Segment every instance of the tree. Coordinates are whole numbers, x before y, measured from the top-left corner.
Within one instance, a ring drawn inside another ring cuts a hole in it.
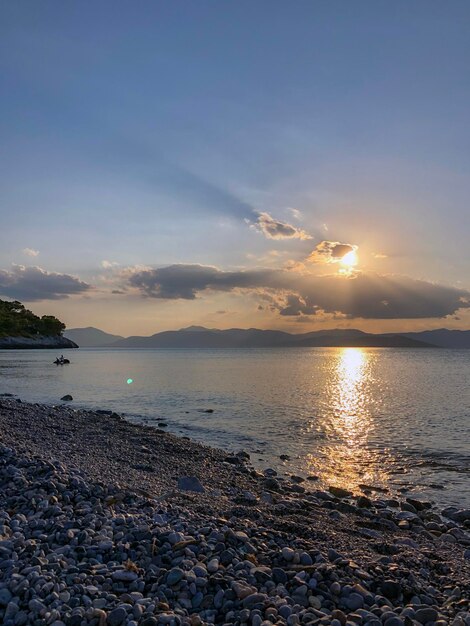
[[[50,315],[45,315],[41,317],[41,326],[42,330],[41,334],[48,336],[60,336],[67,326],[63,323],[55,317]]]
[[[13,337],[28,337],[40,335],[49,336],[60,336],[65,328],[64,324],[54,316],[46,315],[40,318],[24,307],[22,303],[18,301],[11,302],[0,300],[0,337],[10,336]]]

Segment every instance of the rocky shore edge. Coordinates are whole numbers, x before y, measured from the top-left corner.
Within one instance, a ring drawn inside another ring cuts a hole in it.
[[[268,470],[263,475],[251,467],[247,453],[229,454],[147,426],[131,424],[116,414],[78,410],[68,407],[23,403],[13,398],[0,398],[0,622],[6,626],[134,626],[226,624],[251,624],[256,626],[317,624],[337,626],[470,625],[470,511],[449,507],[438,514],[426,501],[396,500],[383,493],[355,496],[344,490],[309,490],[294,477],[285,479]]]
[[[79,346],[71,340],[62,336],[48,336],[26,337],[16,336],[18,337],[0,337],[0,349],[63,349],[78,348]]]

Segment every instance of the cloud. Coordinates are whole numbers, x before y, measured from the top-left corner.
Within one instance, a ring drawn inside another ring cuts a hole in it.
[[[101,263],[101,267],[105,269],[111,269],[118,266],[120,264],[118,263],[113,261],[103,260]]]
[[[289,213],[290,212],[294,219],[295,219],[298,221],[302,221],[303,217],[303,215],[301,211],[295,208],[288,208]]]
[[[26,301],[49,300],[55,300],[67,298],[68,296],[85,292],[91,288],[88,284],[71,275],[46,271],[36,266],[13,265],[12,270],[0,270],[0,294],[12,298]]]
[[[24,254],[31,257],[36,257],[39,255],[39,251],[31,248],[25,248],[22,250],[23,254]]]
[[[350,244],[324,240],[318,244],[308,257],[307,260],[314,263],[331,263],[338,262],[348,253],[357,250],[357,246]]]
[[[254,228],[265,235],[268,239],[298,239],[305,240],[313,238],[304,230],[296,227],[292,225],[275,219],[267,212],[260,212],[255,223],[251,225]]]
[[[333,275],[319,276],[304,272],[291,271],[284,269],[265,269],[226,271],[210,266],[188,265],[173,265],[157,269],[135,270],[124,275],[128,285],[147,297],[166,299],[180,299],[193,300],[203,292],[252,291],[261,299],[270,303],[270,307],[284,316],[316,315],[321,313],[345,315],[349,318],[380,319],[401,319],[442,318],[464,308],[470,308],[470,291],[401,276],[357,272],[348,277]]]
[[[262,288],[270,282],[270,275],[275,274],[277,270],[236,271],[232,272],[224,271],[212,266],[176,264],[158,269],[147,269],[131,273],[128,277],[129,285],[138,289],[144,296],[162,299],[185,299],[192,300],[196,298],[197,293],[210,289],[217,291],[230,291],[236,288],[251,289]]]
[[[296,294],[288,294],[285,298],[285,300],[282,307],[278,307],[281,315],[286,316],[312,315],[317,314],[319,310],[318,306],[310,304],[302,297]]]

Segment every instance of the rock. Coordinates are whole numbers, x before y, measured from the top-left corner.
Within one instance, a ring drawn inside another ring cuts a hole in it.
[[[292,562],[294,559],[295,555],[295,551],[292,549],[288,547],[284,547],[281,552],[283,559],[288,562]]]
[[[236,465],[240,465],[238,466],[244,465],[244,460],[238,456],[236,455],[230,455],[226,457],[225,457],[224,461],[231,464]]]
[[[233,581],[231,585],[232,589],[236,593],[237,598],[242,600],[256,592],[256,588],[249,586],[238,581]]]
[[[0,606],[7,606],[11,599],[12,599],[12,595],[10,591],[6,588],[2,588],[4,589],[0,589]]]
[[[73,397],[69,394],[67,394],[62,397],[61,398],[62,401],[72,401],[73,399]]]
[[[407,496],[406,500],[409,504],[413,506],[415,510],[419,511],[423,511],[431,508],[431,503],[429,502],[418,500],[408,497]]]
[[[331,615],[332,619],[335,619],[339,621],[342,625],[346,624],[347,618],[343,611],[339,610],[340,609],[337,609],[333,610]]]
[[[395,581],[391,580],[387,580],[380,584],[380,588],[383,596],[391,600],[399,598],[402,591],[399,583]]]
[[[236,456],[246,461],[249,461],[250,459],[250,454],[244,450],[240,450],[240,451],[236,453]]]
[[[135,581],[138,577],[137,573],[133,571],[129,570],[119,570],[115,572],[113,572],[112,576],[113,580],[117,581],[126,582],[131,582]]]
[[[204,493],[205,489],[197,477],[193,476],[185,476],[178,479],[178,488],[185,491],[191,491],[200,493]]]
[[[127,617],[127,611],[122,607],[117,607],[110,612],[107,616],[107,624],[110,626],[120,626],[126,621]]]
[[[400,618],[397,616],[394,616],[387,618],[384,623],[384,626],[405,626],[405,622]],[[370,624],[370,622],[367,623]]]
[[[354,611],[358,609],[363,607],[364,601],[363,597],[360,594],[353,592],[344,601],[346,605],[350,610]]]
[[[212,558],[207,565],[207,571],[210,573],[214,573],[218,571],[219,567],[219,562],[218,558]]]
[[[181,569],[177,567],[176,567],[169,571],[169,572],[167,576],[166,583],[170,586],[176,585],[176,584],[180,582],[184,575],[184,571]]]
[[[278,567],[274,567],[272,570],[272,577],[275,583],[279,583],[284,584],[288,581],[288,577],[286,573],[283,569]]]
[[[333,486],[329,486],[328,491],[334,496],[338,498],[343,498],[350,497],[353,495],[351,491],[344,489],[340,487]]]
[[[254,593],[244,598],[242,603],[244,608],[252,609],[258,604],[264,604],[267,598],[266,594],[260,593]]]
[[[279,491],[280,489],[280,484],[278,480],[272,477],[264,479],[263,484],[264,488],[270,490],[275,491]]]
[[[435,622],[438,617],[438,611],[431,607],[419,608],[415,613],[414,619],[422,624],[426,624],[429,622]]]
[[[453,519],[458,522],[463,523],[467,521],[470,521],[470,509],[462,509],[464,510],[460,510],[455,513]]]
[[[328,559],[332,562],[334,562],[338,560],[343,560],[346,558],[345,557],[335,550],[331,548],[328,551]]]

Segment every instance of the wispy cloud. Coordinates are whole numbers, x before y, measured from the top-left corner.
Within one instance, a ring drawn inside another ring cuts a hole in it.
[[[282,239],[299,239],[303,240],[312,239],[311,235],[304,230],[285,222],[280,221],[274,218],[267,212],[260,212],[255,222],[251,226],[260,232],[264,234],[267,238],[279,240]]]
[[[119,263],[112,261],[107,260],[103,260],[102,262],[101,260],[101,267],[104,269],[111,269],[116,267],[119,266]]]
[[[37,257],[39,255],[39,251],[31,248],[25,248],[21,251],[27,256],[33,257]]]
[[[288,208],[289,213],[290,212],[294,219],[295,219],[298,221],[302,221],[303,217],[303,215],[301,211],[295,208]]]

